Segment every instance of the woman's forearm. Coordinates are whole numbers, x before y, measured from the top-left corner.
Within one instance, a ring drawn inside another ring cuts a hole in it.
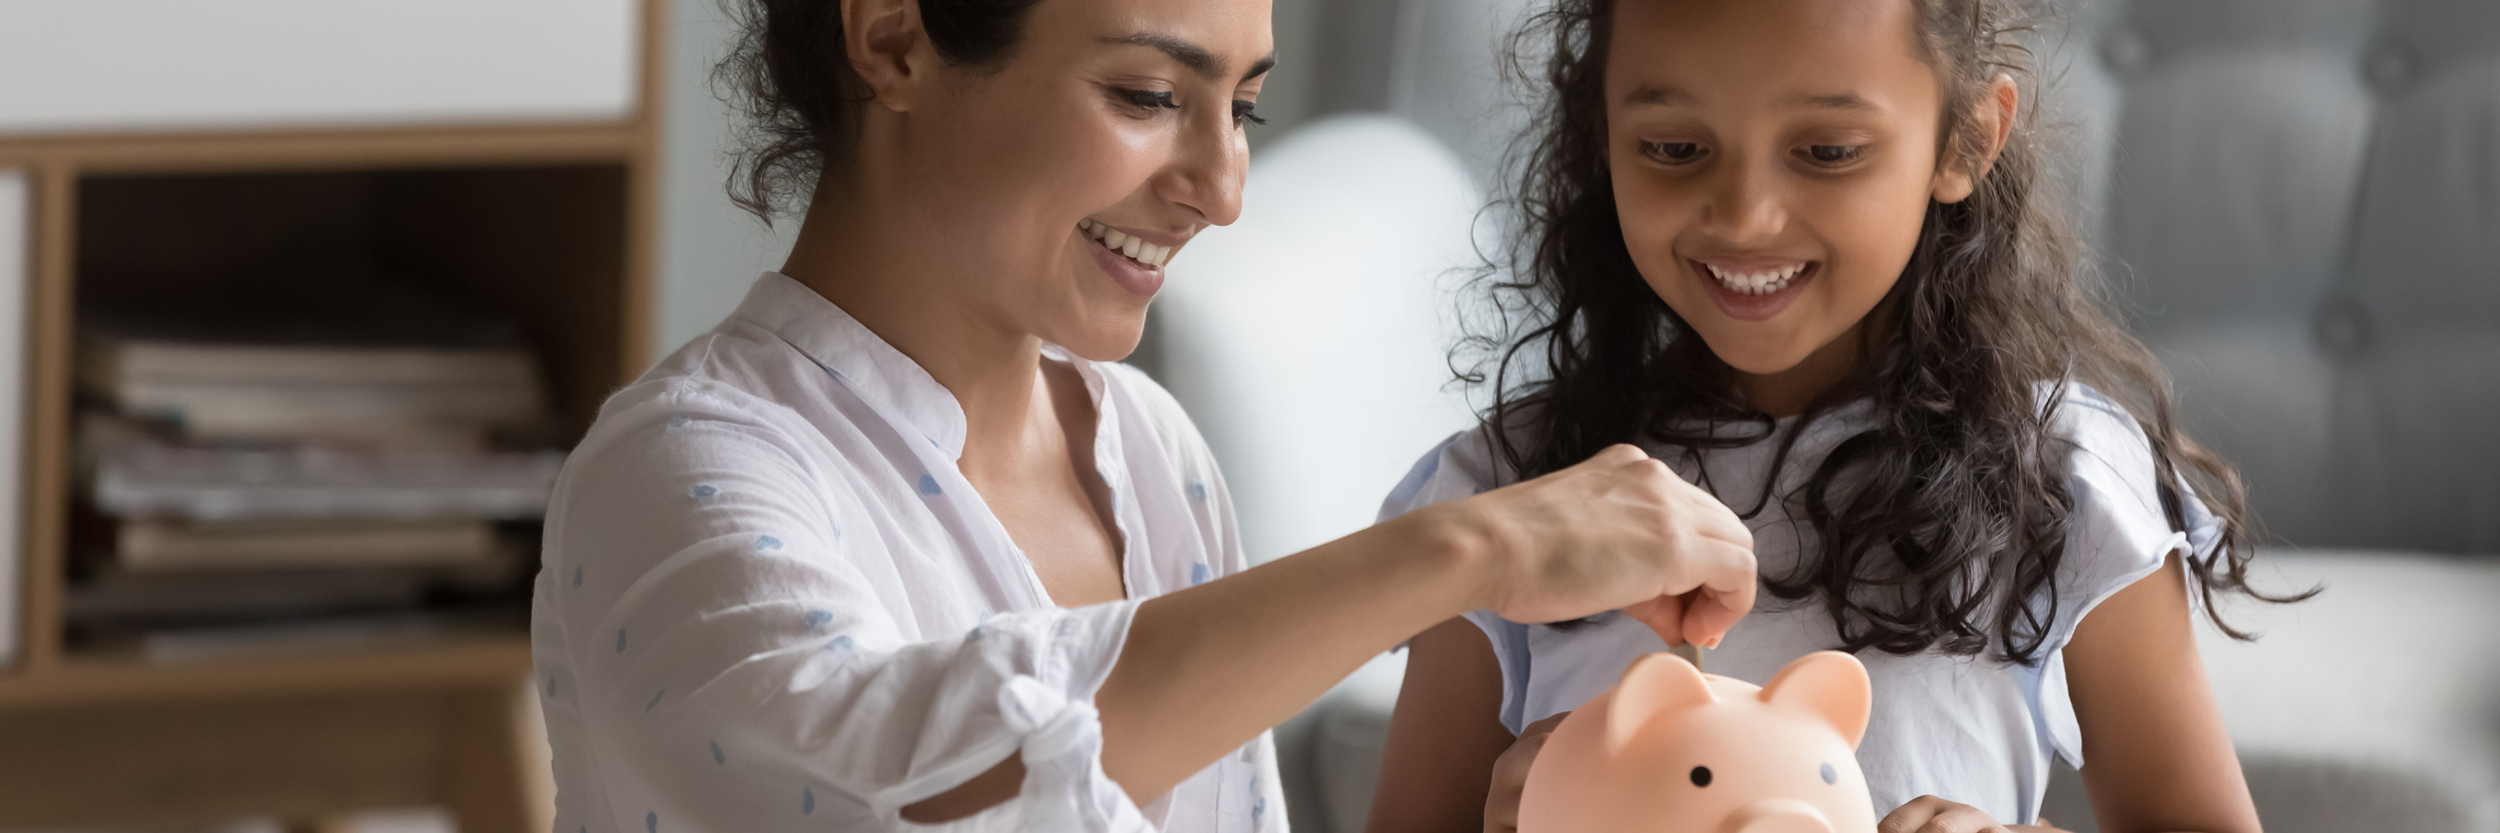
[[[1141,804],[1153,799],[1223,755],[1290,717],[1371,657],[1440,621],[1477,607],[1482,571],[1469,568],[1485,549],[1460,526],[1427,519],[1443,513],[1427,509],[1236,575],[1142,602],[1120,657],[1094,701],[1103,725],[1105,772]],[[1019,757],[1012,753],[996,767],[952,790],[903,809],[904,819],[923,824],[957,820],[1016,797],[1025,773]]]
[[[1217,758],[1291,717],[1364,662],[1428,627],[1479,606],[1484,571],[1472,568],[1482,549],[1454,524],[1434,524],[1423,511],[1217,581],[1148,601],[1139,608],[1121,657],[1095,700],[1104,724],[1106,772],[1140,802],[1159,795]]]

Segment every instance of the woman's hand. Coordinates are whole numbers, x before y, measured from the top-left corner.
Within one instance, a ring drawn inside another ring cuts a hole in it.
[[[1465,499],[1426,508],[1456,523],[1471,524],[1493,554],[1482,606],[1518,623],[1567,620],[1618,608],[1652,627],[1667,643],[1712,646],[1752,607],[1757,584],[1751,533],[1727,506],[1633,445],[1616,445],[1571,468]]]
[[[1878,833],[2065,833],[2049,825],[2047,818],[2039,819],[2040,825],[2001,825],[1988,814],[1975,808],[1930,795],[1912,800],[1888,814],[1878,825]]]
[[[1485,833],[1516,833],[1521,797],[1530,767],[1551,733],[1571,712],[1566,711],[1529,724],[1508,749],[1496,759],[1483,816]]]

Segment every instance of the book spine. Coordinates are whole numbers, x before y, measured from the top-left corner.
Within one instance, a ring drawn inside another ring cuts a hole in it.
[[[0,335],[0,380],[0,670],[13,666],[21,654],[24,579],[28,566],[23,547],[21,516],[26,478],[23,455],[26,406],[26,333],[30,332],[28,311],[32,273],[32,190],[29,175],[24,170],[0,168]]]

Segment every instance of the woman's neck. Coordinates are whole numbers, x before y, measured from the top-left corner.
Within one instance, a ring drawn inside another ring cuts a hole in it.
[[[878,195],[828,180],[818,188],[782,273],[822,295],[918,365],[955,397],[967,420],[966,450],[1008,450],[1023,446],[1029,435],[1042,340],[988,318],[919,257],[938,235],[910,226],[902,212],[863,210],[863,206],[880,204]]]

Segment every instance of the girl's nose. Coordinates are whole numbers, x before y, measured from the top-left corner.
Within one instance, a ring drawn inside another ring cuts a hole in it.
[[[1704,224],[1716,235],[1731,244],[1740,245],[1772,239],[1785,229],[1785,212],[1772,172],[1758,169],[1755,165],[1739,164],[1722,166],[1705,209]]]

